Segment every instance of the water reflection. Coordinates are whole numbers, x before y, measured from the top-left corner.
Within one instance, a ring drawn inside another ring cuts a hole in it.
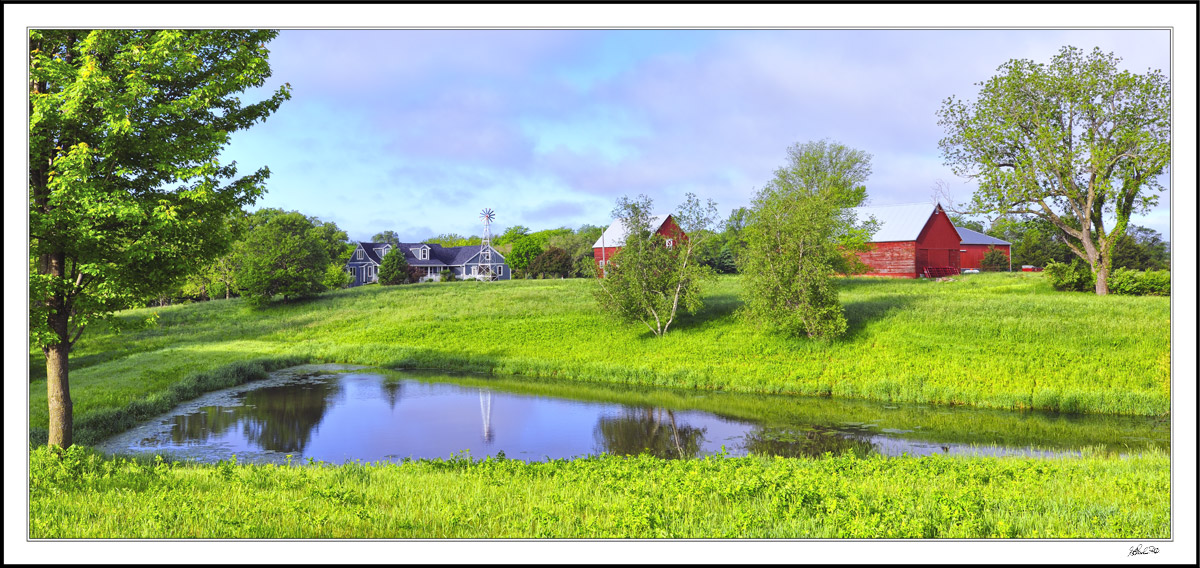
[[[749,454],[790,457],[819,457],[829,452],[836,456],[849,452],[861,457],[877,452],[876,446],[863,435],[843,432],[819,425],[801,429],[772,427],[772,428],[759,427],[746,434],[744,438],[744,448]]]
[[[243,438],[259,447],[278,452],[299,453],[304,450],[325,413],[331,398],[339,392],[339,383],[334,381],[307,384],[298,388],[290,385],[263,388],[245,393],[242,406],[224,407],[207,407],[196,413],[174,417],[171,438],[177,444],[198,444],[226,434],[235,426],[240,424]]]
[[[572,384],[369,370],[346,374],[279,374],[261,383],[205,395],[172,413],[106,441],[100,449],[111,452],[171,451],[182,457],[214,462],[236,452],[240,459],[282,462],[286,454],[338,463],[352,458],[366,461],[446,457],[465,451],[478,458],[502,451],[509,457],[533,460],[567,458],[602,452],[617,455],[650,454],[662,458],[685,459],[720,453],[804,457],[844,454],[925,455],[936,453],[994,455],[1075,455],[1085,447],[1126,453],[1152,448],[1169,449],[1169,431],[1150,420],[1127,417],[1079,417],[1040,413],[1018,413],[819,399],[607,388]]]
[[[595,429],[595,435],[604,452],[617,455],[636,455],[642,453],[649,453],[657,457],[682,459],[696,457],[703,441],[706,429],[677,423],[674,411],[659,407],[626,408],[619,417],[601,417]]]

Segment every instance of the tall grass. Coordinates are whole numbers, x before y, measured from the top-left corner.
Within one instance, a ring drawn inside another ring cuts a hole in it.
[[[578,460],[531,463],[501,459],[425,460],[398,464],[295,467],[272,465],[234,465],[233,460],[207,466],[101,457],[79,446],[63,451],[44,447],[31,453],[31,538],[906,538],[1170,538],[1168,457],[1159,451],[1121,460],[1090,457],[1066,459],[927,457],[901,459],[859,458],[849,454],[822,459],[712,458],[685,461],[604,456]]]

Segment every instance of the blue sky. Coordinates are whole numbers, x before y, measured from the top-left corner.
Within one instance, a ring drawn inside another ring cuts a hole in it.
[[[1047,61],[1063,44],[1114,52],[1129,71],[1170,70],[1170,35],[1164,30],[284,30],[270,46],[273,77],[262,90],[245,94],[248,101],[288,81],[294,97],[266,122],[235,135],[222,160],[236,160],[244,173],[266,164],[272,171],[267,194],[256,206],[295,210],[335,222],[357,240],[389,228],[411,241],[441,233],[480,234],[478,212],[487,206],[497,211],[495,230],[518,224],[537,229],[607,224],[616,198],[646,193],[662,211],[674,210],[688,191],[715,201],[723,213],[745,205],[783,162],[788,145],[828,138],[872,154],[872,173],[867,183],[870,202],[877,205],[930,201],[936,181],[943,180],[957,203],[968,201],[974,186],[944,166],[936,143],[944,134],[934,113],[948,95],[973,100],[978,86],[1010,57]],[[1134,221],[1168,235],[1170,197],[1164,192],[1155,211]]]

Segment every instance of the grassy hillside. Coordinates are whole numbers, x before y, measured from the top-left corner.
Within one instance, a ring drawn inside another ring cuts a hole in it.
[[[1083,412],[1154,415],[1169,411],[1169,299],[1053,292],[1038,274],[975,274],[946,282],[859,278],[844,281],[841,296],[851,328],[845,337],[829,343],[787,338],[754,328],[737,318],[739,277],[724,277],[708,290],[704,311],[683,319],[661,340],[636,325],[618,324],[597,309],[588,280],[432,283],[393,287],[371,286],[329,293],[311,300],[251,310],[238,299],[122,312],[115,324],[88,330],[72,354],[71,385],[77,421],[102,414],[127,416],[130,405],[147,412],[181,397],[225,383],[200,376],[187,389],[171,388],[191,373],[228,374],[226,365],[261,359],[267,368],[304,361],[351,363],[401,368],[438,368],[612,383],[770,393],[788,393],[1007,408],[1037,408]],[[34,438],[47,427],[44,375],[40,353],[31,354],[30,412]],[[144,324],[155,313],[158,324]]]

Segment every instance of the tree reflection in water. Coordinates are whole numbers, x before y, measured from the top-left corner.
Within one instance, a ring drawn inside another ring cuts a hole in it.
[[[659,408],[643,407],[626,409],[620,417],[601,417],[595,429],[595,436],[605,452],[616,455],[636,455],[645,452],[660,458],[695,458],[704,439],[705,429],[684,425],[678,426],[673,411]]]
[[[176,444],[203,443],[211,437],[221,435],[240,422],[246,440],[266,450],[301,453],[328,408],[329,399],[340,390],[336,381],[322,381],[301,385],[287,385],[257,389],[245,394],[242,407],[207,407],[196,413],[175,417],[172,439]]]
[[[388,377],[380,383],[384,396],[388,402],[390,410],[394,410],[396,405],[402,394],[403,390],[403,382],[397,378],[393,377]]]
[[[862,458],[876,452],[874,445],[862,437],[848,434],[819,426],[815,426],[809,429],[800,430],[792,428],[770,428],[758,427],[744,436],[744,448],[748,454],[789,457],[819,457],[828,452],[838,456],[848,451]]]

